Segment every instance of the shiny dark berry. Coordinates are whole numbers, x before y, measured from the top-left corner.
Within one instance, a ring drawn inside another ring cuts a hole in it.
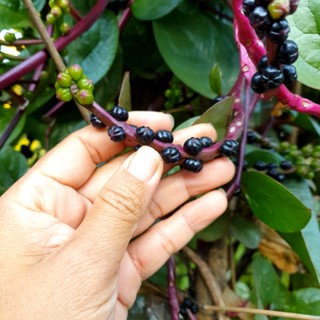
[[[273,1],[271,0],[255,0],[256,7],[257,6],[265,6],[265,7]]]
[[[235,196],[239,196],[241,194],[241,190],[240,187],[236,189],[233,194]]]
[[[278,168],[278,165],[276,163],[272,162],[268,163],[267,164],[267,168],[269,169],[273,169]]]
[[[110,112],[110,113],[116,120],[121,121],[127,121],[129,116],[128,111],[124,108],[120,106],[114,106]]]
[[[280,164],[280,168],[284,170],[289,170],[293,168],[293,165],[291,161],[285,160],[283,161],[281,161]]]
[[[243,13],[247,16],[249,16],[251,12],[255,9],[256,5],[255,0],[244,0],[242,4]]]
[[[263,70],[262,75],[262,81],[265,82],[268,89],[273,89],[278,87],[283,83],[284,79],[283,73],[281,69],[275,67],[270,65],[269,65]]]
[[[171,132],[167,130],[158,130],[155,135],[155,139],[157,139],[159,141],[166,143],[172,143],[174,139],[172,132]]]
[[[253,168],[259,171],[263,171],[267,169],[267,163],[263,161],[257,161],[253,164]]]
[[[291,40],[286,40],[279,48],[277,54],[277,59],[279,63],[288,65],[293,63],[298,59],[299,53],[298,47],[296,43],[295,42]]]
[[[276,179],[276,178],[279,174],[278,170],[275,168],[271,168],[267,170],[266,173],[267,175],[275,179]]]
[[[106,126],[96,115],[92,114],[90,116],[90,123],[91,123],[93,127],[98,128],[98,129],[105,128]]]
[[[286,178],[287,177],[283,174],[280,173],[273,178],[279,182],[283,182]]]
[[[190,308],[191,312],[194,314],[198,313],[199,309],[198,305],[194,303]]]
[[[284,77],[284,82],[282,82],[286,85],[290,85],[294,84],[297,79],[297,75],[296,68],[292,65],[283,65],[282,68],[283,73]]]
[[[154,132],[151,128],[143,126],[136,129],[136,136],[138,141],[145,144],[151,143],[154,140],[155,136]]]
[[[268,63],[267,57],[265,54],[259,61],[257,65],[257,69],[259,73],[262,73],[265,68],[267,67]]]
[[[23,145],[22,144],[20,151],[20,153],[24,155],[25,157],[29,159],[30,158],[33,156],[33,152],[31,151],[29,146]]]
[[[174,147],[166,147],[168,148],[164,148],[161,152],[162,157],[166,163],[171,164],[178,163],[181,159],[181,155],[178,149]]]
[[[212,146],[214,143],[211,138],[204,136],[206,137],[201,137],[200,140],[203,147],[203,148],[207,148]]]
[[[194,304],[192,300],[188,297],[185,297],[182,303],[182,306],[186,307],[184,308],[189,308]]]
[[[262,77],[262,74],[257,72],[257,73],[254,74],[251,80],[251,87],[253,91],[260,94],[263,93],[268,90],[267,84],[266,83]]]
[[[268,38],[273,42],[279,44],[280,44],[287,40],[290,29],[288,22],[286,19],[280,19],[282,20],[274,21],[272,24],[267,34]]]
[[[108,133],[111,140],[115,142],[121,142],[125,140],[126,138],[125,130],[122,127],[114,125],[108,129]]]
[[[253,131],[248,131],[247,134],[247,143],[254,143],[258,141],[259,139],[258,135]]]
[[[271,23],[271,19],[269,14],[267,8],[261,7],[263,6],[258,6],[253,10],[249,16],[249,19],[250,23],[255,30],[262,31],[266,31],[269,27]]]
[[[196,156],[203,148],[203,146],[200,139],[192,137],[186,140],[183,146],[184,149],[188,154]]]
[[[225,96],[218,96],[214,98],[212,102],[213,105],[225,99],[227,97]]]
[[[198,159],[186,158],[183,164],[183,168],[189,171],[197,173],[201,171],[203,167],[203,162],[200,160]]]
[[[299,0],[290,0],[290,14],[293,14],[296,10],[299,4]]]
[[[229,156],[236,155],[238,151],[239,145],[237,141],[233,140],[225,140],[221,146],[219,150],[221,154],[225,156]]]

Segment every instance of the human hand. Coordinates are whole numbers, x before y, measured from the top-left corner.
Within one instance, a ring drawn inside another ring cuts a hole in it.
[[[162,162],[160,155],[150,147],[143,147],[136,151],[114,157],[124,149],[124,144],[111,142],[105,132],[89,126],[72,134],[47,154],[23,177],[0,198],[0,318],[4,320],[68,319],[73,320],[126,319],[128,309],[134,302],[141,283],[163,265],[170,256],[188,243],[195,234],[213,221],[227,208],[226,194],[218,190],[210,191],[228,182],[234,174],[234,166],[228,158],[220,158],[205,164],[203,170],[196,174],[182,170],[173,175],[161,179],[162,174],[170,168]],[[163,129],[171,130],[173,125],[169,116],[159,113],[132,112],[128,122],[139,126],[146,125],[156,130]],[[181,143],[191,136],[209,136],[215,138],[214,129],[209,125],[199,125],[175,133],[175,143]],[[154,224],[155,220],[180,207],[171,217]],[[206,193],[202,197],[183,205],[191,196]],[[107,160],[107,163],[97,168],[97,164]]]

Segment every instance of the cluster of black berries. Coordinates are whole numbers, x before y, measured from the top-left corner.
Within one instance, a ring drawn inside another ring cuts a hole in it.
[[[190,155],[190,157],[185,158],[181,164],[182,168],[195,173],[200,172],[203,167],[203,161],[199,159],[195,158],[203,149],[211,147],[214,143],[210,137],[203,137],[199,138],[191,137],[185,141],[183,147],[184,151]],[[167,130],[161,130],[154,132],[151,128],[144,126],[138,127],[132,126],[135,130],[137,142],[139,143],[137,147],[144,144],[146,145],[151,143],[152,141],[157,140],[164,143],[172,144],[174,139],[171,132]],[[175,146],[169,146],[162,149],[161,154],[164,161],[169,164],[179,164],[182,160],[182,156],[180,151]],[[126,133],[124,128],[118,125],[114,125],[108,128],[108,133],[111,140],[115,142],[123,142],[126,138]],[[222,155],[229,156],[235,155],[238,149],[238,142],[234,140],[226,140],[220,147],[220,152]],[[114,106],[110,112],[112,117],[119,121],[127,121],[129,116],[127,110],[120,106]],[[93,114],[90,117],[90,121],[93,126],[100,129],[106,127],[98,117]]]
[[[286,178],[285,173],[291,171],[289,170],[293,168],[292,162],[285,160],[286,161],[281,161],[279,166],[275,163],[273,162],[267,163],[261,160],[258,161],[257,161],[253,164],[253,168],[257,170],[258,171],[265,171],[267,175],[280,182],[283,182]]]
[[[181,316],[186,317],[187,315],[187,309],[188,309],[194,314],[198,313],[199,309],[198,305],[194,302],[193,302],[191,298],[187,297],[186,296],[180,306],[180,312]]]
[[[289,86],[293,84],[297,78],[296,68],[291,64],[297,60],[299,53],[297,44],[291,40],[287,40],[290,29],[288,22],[285,18],[286,15],[291,14],[296,10],[298,4],[298,0],[243,0],[243,12],[248,18],[252,26],[260,38],[266,37],[277,46],[276,61],[272,61],[272,65],[268,64],[268,60],[266,56],[262,57],[257,66],[257,71],[252,78],[251,83],[252,90],[258,93],[262,93],[278,87],[282,84]]]

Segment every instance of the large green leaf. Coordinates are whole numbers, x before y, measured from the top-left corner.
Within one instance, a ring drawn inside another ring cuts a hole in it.
[[[88,31],[71,43],[68,47],[69,52],[68,59],[68,64],[78,64],[82,66],[86,75],[95,83],[101,79],[108,71],[112,64],[118,49],[119,34],[116,17],[113,13],[107,11],[100,17]]]
[[[260,172],[244,172],[241,181],[241,187],[254,214],[261,220],[272,228],[278,231],[289,233],[298,231],[305,227],[309,220],[311,215],[311,208],[306,206],[291,192],[284,186],[270,177]]]
[[[215,104],[206,111],[201,116],[194,124],[205,123],[211,123],[214,127],[217,133],[217,141],[222,140],[225,136],[227,131],[227,127],[230,121],[231,116],[232,112],[232,108],[234,101],[234,97],[229,97]]]
[[[135,0],[132,5],[132,12],[134,16],[138,19],[143,20],[151,20],[159,18],[169,13],[170,12],[179,5],[182,1],[183,0],[155,0],[151,1],[147,0]]]
[[[16,112],[15,108],[6,109],[2,107],[0,107],[0,136],[2,136],[8,126],[10,122],[13,118]],[[11,143],[14,139],[18,137],[18,136],[21,132],[24,126],[26,118],[24,114],[19,121],[12,132],[11,133],[6,143]]]
[[[319,253],[320,235],[318,223],[316,214],[316,210],[313,209],[311,218],[306,226],[301,230],[295,233],[281,233],[281,236],[290,244],[294,251],[298,254],[300,258],[308,268],[315,276],[320,284],[320,257]],[[305,180],[296,181],[292,179],[285,182],[286,187],[290,189],[308,208],[313,208],[313,203],[312,194]]]
[[[298,9],[294,15],[288,17],[291,29],[290,38],[296,42],[299,48],[300,57],[295,64],[297,70],[299,81],[308,86],[316,89],[320,89],[320,36],[319,32],[320,26],[320,19],[319,0],[301,0]]]
[[[1,162],[0,171],[0,177],[1,175],[0,184],[0,195],[3,193],[17,180],[27,171],[27,164],[26,159],[23,155],[18,152],[14,151],[11,147],[8,146],[1,150],[0,155],[0,164]]]
[[[210,71],[215,64],[219,65],[222,75],[222,88],[223,92],[229,92],[238,74],[239,64],[237,50],[233,38],[233,29],[219,20],[212,18],[208,18],[205,14],[198,12],[193,15],[188,15],[176,10],[168,15],[160,19],[153,21],[153,29],[158,47],[165,61],[177,77],[194,90],[209,98],[213,98],[217,95],[212,90],[210,86]]]
[[[273,162],[277,164],[278,164],[285,159],[280,155],[279,154],[274,152],[275,151],[264,150],[260,150],[262,149],[254,150],[253,148],[253,151],[247,153],[246,158],[246,159],[248,162],[248,166],[251,166],[256,162],[260,160],[262,160],[267,163]]]
[[[287,311],[311,315],[315,315],[319,316],[320,314],[320,289],[318,288],[304,288],[306,289],[301,289],[293,292],[292,296],[292,300],[289,307],[288,307]]]

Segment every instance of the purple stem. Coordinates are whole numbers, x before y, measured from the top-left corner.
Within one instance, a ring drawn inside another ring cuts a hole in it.
[[[262,56],[266,54],[266,50],[263,44],[254,31],[249,22],[249,21],[242,11],[242,0],[233,0],[232,4],[234,16],[235,39],[240,53],[241,69],[245,74],[245,75],[249,82],[256,70],[255,67]],[[271,93],[261,94],[262,98],[270,99],[271,98],[270,94],[275,95],[283,104],[288,105],[289,108],[299,112],[314,115],[320,118],[320,105],[308,99],[304,98],[289,91],[285,85],[281,85],[278,89]]]
[[[43,119],[47,119],[53,117],[65,104],[65,102],[63,101],[58,101],[46,114],[42,116]]]
[[[12,119],[4,131],[4,132],[0,138],[0,149],[4,146],[11,133],[12,133],[16,126],[19,121],[23,115],[25,111],[27,104],[25,103],[18,107]]]
[[[174,320],[179,320],[179,309],[180,311],[179,303],[177,295],[177,291],[175,281],[175,263],[174,256],[171,256],[167,262],[167,271],[168,291],[168,297],[169,303],[171,310],[171,319]]]
[[[90,28],[93,24],[101,15],[108,4],[108,0],[98,0],[96,4],[90,12],[80,21],[73,27],[67,35],[61,37],[55,41],[55,47],[59,50],[63,49],[70,43]],[[40,64],[44,63],[48,55],[46,50],[42,50],[21,63],[7,72],[0,76],[0,90],[5,88],[11,85],[18,79],[22,77],[36,68]]]
[[[197,320],[197,319],[196,315],[191,312],[191,310],[187,309],[187,313],[189,320]]]
[[[118,24],[120,32],[124,29],[127,23],[131,16],[131,8],[129,7],[125,9],[122,14],[119,20]]]

